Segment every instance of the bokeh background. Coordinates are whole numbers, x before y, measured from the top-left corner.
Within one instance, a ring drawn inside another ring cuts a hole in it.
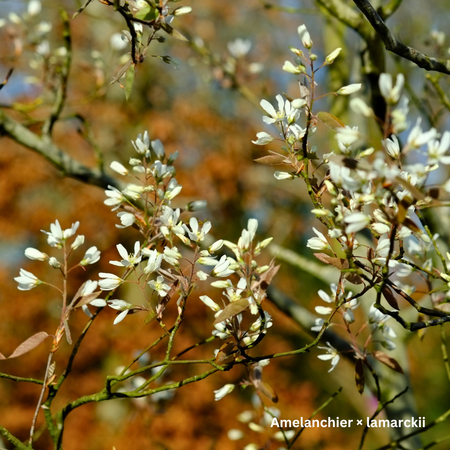
[[[73,43],[73,58],[66,107],[54,130],[55,143],[77,160],[93,168],[100,152],[108,174],[111,160],[127,162],[134,152],[130,141],[147,129],[152,139],[160,139],[169,153],[180,150],[176,178],[184,189],[173,205],[180,206],[197,199],[207,199],[208,209],[196,215],[212,220],[214,237],[236,240],[250,217],[259,218],[258,238],[273,236],[275,243],[312,258],[305,244],[317,222],[310,213],[311,206],[301,182],[276,182],[273,168],[253,163],[268,150],[252,144],[257,132],[265,129],[258,104],[263,97],[271,102],[280,91],[294,98],[299,96],[298,78],[281,70],[284,61],[293,59],[288,46],[301,46],[295,29],[305,22],[310,32],[319,61],[338,46],[344,48],[335,67],[317,73],[318,89],[324,93],[354,82],[363,82],[362,98],[368,97],[368,85],[361,71],[360,53],[363,44],[355,32],[344,27],[313,0],[235,1],[190,0],[194,13],[176,18],[173,25],[191,40],[191,44],[171,39],[150,45],[144,63],[138,66],[135,84],[128,103],[119,84],[109,85],[128,49],[117,50],[110,39],[126,25],[110,8],[96,1],[70,23]],[[102,190],[65,177],[46,160],[4,137],[0,139],[0,351],[7,355],[31,334],[42,330],[52,333],[57,327],[60,301],[45,285],[29,292],[19,292],[13,279],[22,266],[42,279],[57,280],[57,274],[43,263],[26,260],[22,252],[29,246],[49,251],[43,230],[58,218],[65,229],[78,220],[87,245],[78,251],[80,258],[87,246],[96,245],[102,252],[101,262],[73,275],[72,293],[87,277],[95,279],[100,271],[110,272],[108,261],[115,258],[117,242],[130,249],[139,235],[134,231],[116,229],[117,218],[103,203],[105,196]],[[172,399],[109,402],[87,405],[72,412],[67,421],[64,442],[65,450],[86,449],[242,449],[249,441],[273,450],[283,444],[270,439],[276,430],[255,433],[237,419],[237,414],[252,408],[255,398],[251,389],[237,391],[216,403],[212,392],[226,383],[238,382],[245,373],[238,366],[228,373],[216,374],[206,380],[177,390]],[[47,34],[53,58],[62,45],[60,9],[65,8],[71,17],[82,2],[43,0],[40,14],[24,20],[28,2],[0,0],[0,20],[5,19],[0,31],[0,79],[12,67],[16,68],[7,85],[0,92],[0,107],[37,133],[55,98],[51,59],[42,66],[35,50],[40,37],[31,33],[43,20],[52,26]],[[278,393],[278,407],[283,418],[308,417],[342,385],[343,391],[318,417],[365,418],[377,407],[368,390],[360,397],[354,385],[354,365],[344,359],[330,375],[327,363],[317,359],[317,349],[310,353],[273,361],[264,370],[264,378]],[[87,337],[56,407],[102,388],[106,374],[114,373],[159,335],[155,324],[146,325],[138,313],[113,327],[113,310],[104,310]],[[420,414],[430,421],[448,409],[449,388],[440,351],[440,329],[407,337],[412,387]],[[438,42],[431,32],[445,30],[449,11],[445,1],[409,1],[403,3],[388,23],[402,41],[430,53],[445,53],[450,41]],[[405,73],[413,118],[421,114],[425,121],[443,131],[448,124],[448,113],[421,70],[396,57],[387,56],[387,70]],[[0,379],[0,423],[21,439],[26,440],[39,393],[37,386]],[[317,291],[328,286],[309,273],[284,263],[273,284],[295,301],[311,310],[319,301]],[[271,353],[299,348],[312,340],[310,334],[268,302],[267,309],[274,318],[274,326],[257,351]],[[305,430],[294,449],[357,449],[361,428]],[[212,314],[193,297],[176,348],[177,352],[209,336],[212,329]],[[42,378],[50,343],[46,342],[32,352],[12,361],[0,361],[0,372]],[[362,122],[347,108],[347,99],[325,98],[318,103],[319,110],[331,110],[345,123],[364,128],[369,145],[379,145],[380,134],[375,124]],[[320,126],[313,140],[321,152],[328,152],[336,146],[329,129]],[[238,38],[249,40],[251,48],[247,54],[235,59],[226,45]],[[376,448],[388,442],[388,429],[369,433],[365,449]],[[173,369],[162,381],[178,380],[200,369],[192,367]],[[88,320],[80,311],[71,318],[72,335],[76,336]],[[56,371],[63,369],[70,347],[65,341],[56,359]],[[192,357],[211,357],[215,344],[192,351]],[[427,432],[425,443],[443,435],[444,424]],[[52,448],[45,431],[36,442],[35,449]],[[245,432],[243,440],[231,441],[226,432],[237,428]],[[163,358],[163,347],[147,356],[153,361]],[[135,293],[122,289],[120,298],[131,299]],[[159,56],[173,57],[172,64],[165,64]],[[168,323],[175,312],[172,304],[168,311]],[[440,82],[445,92],[449,92],[445,77]],[[436,180],[446,179],[447,174],[439,173]],[[434,448],[446,449],[445,443]]]

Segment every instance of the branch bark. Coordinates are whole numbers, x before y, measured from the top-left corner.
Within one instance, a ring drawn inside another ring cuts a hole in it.
[[[447,74],[450,74],[450,60],[447,60],[431,57],[411,47],[404,44],[396,39],[383,20],[368,0],[353,0],[355,4],[368,20],[377,34],[383,42],[387,50],[414,63],[419,67],[429,71],[435,71]]]
[[[39,154],[45,158],[66,176],[76,179],[85,183],[90,184],[106,189],[110,185],[120,189],[119,183],[113,178],[98,169],[92,169],[82,164],[71,157],[65,152],[55,145],[50,138],[38,135],[33,132],[0,110],[0,135],[6,135],[18,143]]]

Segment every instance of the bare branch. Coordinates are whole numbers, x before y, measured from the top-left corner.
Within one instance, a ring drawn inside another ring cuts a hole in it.
[[[21,124],[0,110],[0,135],[7,135],[20,144],[34,151],[44,157],[66,176],[77,179],[85,183],[101,187],[105,189],[110,185],[119,188],[119,183],[113,178],[107,175],[98,169],[92,169],[85,166],[71,157],[65,152],[56,146],[50,139],[37,135]]]
[[[392,52],[403,58],[411,61],[421,68],[430,71],[435,71],[447,74],[450,74],[450,60],[447,60],[435,58],[422,53],[417,50],[402,43],[396,39],[377,12],[372,6],[368,0],[353,0],[356,5],[366,17],[369,21],[373,28],[382,40],[387,50]]]

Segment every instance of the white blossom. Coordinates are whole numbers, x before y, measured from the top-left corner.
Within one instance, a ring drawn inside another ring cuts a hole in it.
[[[343,48],[337,48],[326,57],[325,62],[327,64],[332,64],[337,57],[340,53],[342,49]]]
[[[18,289],[23,291],[28,290],[30,290],[42,283],[35,275],[21,268],[20,270],[20,274],[19,276],[14,278],[15,281],[19,284]]]
[[[163,255],[156,250],[151,250],[145,253],[148,258],[147,266],[144,269],[144,273],[149,274],[159,270],[160,267],[162,262],[163,256]]]
[[[340,88],[336,93],[337,95],[346,96],[350,95],[360,90],[362,85],[361,83],[357,83],[349,85]]]
[[[110,168],[121,175],[127,175],[128,173],[128,169],[120,163],[116,161],[112,161],[110,165]]]
[[[322,355],[318,355],[318,358],[322,360],[331,360],[331,367],[329,371],[327,372],[330,372],[335,368],[339,361],[340,357],[338,352],[328,341],[327,343],[327,347],[318,346],[319,349],[322,349],[327,351],[327,353]]]
[[[272,136],[265,132],[260,132],[255,136],[257,136],[257,140],[251,142],[257,145],[265,145],[269,143],[274,139]]]
[[[327,240],[324,235],[315,228],[313,226],[313,230],[317,237],[310,238],[307,242],[306,246],[312,249],[313,250],[322,251],[327,249],[331,249],[331,248]]]
[[[215,401],[219,401],[220,400],[228,394],[232,392],[234,390],[235,386],[234,384],[226,384],[221,388],[217,390],[214,391],[215,397]]]
[[[390,74],[382,73],[379,78],[379,85],[382,96],[384,97],[387,103],[392,104],[396,104],[400,98],[401,92],[403,88],[405,80],[403,74],[398,74],[396,79],[396,83],[394,87],[392,85],[392,77]]]
[[[392,134],[392,139],[387,138],[387,139],[381,141],[383,146],[386,150],[386,151],[392,158],[397,159],[400,153],[400,147],[399,142],[396,136]]]
[[[85,238],[85,236],[83,235],[78,235],[71,245],[71,247],[74,251],[75,250],[79,247],[84,244]]]
[[[48,260],[49,256],[47,254],[40,251],[36,249],[30,247],[25,250],[25,256],[30,259],[32,260],[36,260],[43,261]]]
[[[213,311],[216,312],[220,311],[220,306],[212,300],[209,296],[204,295],[199,297],[200,300]]]
[[[313,46],[313,42],[308,31],[305,24],[299,26],[297,30],[298,34],[303,46],[308,49],[309,49]]]
[[[230,261],[228,260],[226,255],[223,255],[211,273],[211,276],[216,277],[226,277],[234,273],[234,270],[229,269],[230,263]]]
[[[210,231],[211,227],[211,222],[208,221],[203,224],[202,228],[200,228],[197,219],[194,217],[192,217],[189,222],[191,229],[184,225],[183,226],[190,240],[196,242],[200,242],[204,240],[206,234]]]
[[[113,309],[121,311],[117,316],[113,323],[114,325],[122,321],[126,316],[129,312],[133,305],[123,300],[113,299],[115,300],[108,300],[107,305]]]
[[[76,222],[69,228],[63,231],[58,220],[56,220],[54,224],[50,224],[50,232],[40,230],[44,233],[48,235],[47,241],[50,246],[55,247],[61,247],[62,243],[63,242],[75,234],[79,226],[79,221]]]
[[[157,292],[160,297],[165,297],[169,291],[170,290],[170,286],[164,283],[165,279],[161,276],[158,276],[156,280],[151,280],[148,284],[151,288]]]
[[[122,259],[121,261],[110,261],[110,264],[121,267],[127,267],[136,265],[140,262],[142,258],[140,248],[140,242],[136,240],[134,247],[134,253],[129,254],[125,248],[122,244],[118,244],[116,247]]]
[[[83,258],[80,262],[80,265],[84,266],[88,265],[93,264],[99,261],[101,253],[97,248],[96,246],[91,246],[86,252]]]
[[[134,214],[122,211],[118,213],[117,214],[117,215],[122,225],[116,225],[117,228],[126,228],[132,226],[136,221],[136,217]]]
[[[243,57],[248,54],[250,50],[252,45],[251,41],[247,39],[238,38],[233,41],[228,42],[227,45],[229,51],[231,55],[237,59]]]
[[[121,278],[116,275],[108,273],[105,273],[101,272],[100,274],[99,272],[99,277],[103,279],[98,282],[99,286],[101,290],[114,290],[124,282]]]

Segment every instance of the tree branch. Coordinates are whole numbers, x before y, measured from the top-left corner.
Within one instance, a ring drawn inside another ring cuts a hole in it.
[[[392,52],[403,58],[413,62],[419,67],[429,71],[435,71],[447,74],[450,74],[450,60],[447,60],[435,58],[422,53],[417,50],[402,43],[396,39],[377,12],[372,6],[368,0],[353,0],[356,5],[366,17],[378,35],[382,40],[387,50]]]
[[[0,110],[0,135],[7,135],[18,143],[41,155],[51,163],[66,176],[76,179],[85,183],[94,185],[106,189],[109,185],[120,188],[119,183],[113,178],[107,175],[98,169],[92,169],[85,166],[72,158],[65,152],[59,148],[48,138],[43,137],[36,134]]]

